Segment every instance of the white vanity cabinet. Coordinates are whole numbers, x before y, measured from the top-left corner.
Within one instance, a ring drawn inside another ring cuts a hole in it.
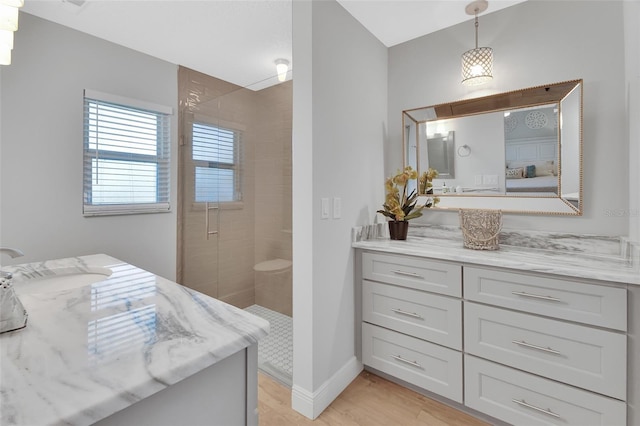
[[[627,306],[626,289],[526,273],[515,273],[497,269],[465,266],[463,276],[464,290],[465,405],[500,419],[516,424],[611,425],[626,425],[627,365]]]
[[[626,292],[624,288],[592,284],[582,281],[554,278],[541,275],[472,266],[464,266],[464,299],[530,313],[623,331],[627,331],[627,303]]]
[[[387,254],[362,253],[363,294],[362,356],[364,364],[405,381],[458,402],[462,402],[463,397],[462,352],[462,329],[461,266],[449,263]]]
[[[458,264],[400,255],[364,252],[363,257],[362,272],[365,279],[411,288],[432,293],[460,297],[462,293],[461,279],[462,275],[462,267]]]
[[[366,366],[462,404],[462,406],[512,424],[543,425],[625,425],[627,421],[627,288],[604,282],[434,259],[425,257],[361,250],[362,304],[362,359]]]
[[[476,410],[515,425],[541,425],[620,426],[626,424],[626,403],[528,373],[469,355],[465,355],[465,405]]]

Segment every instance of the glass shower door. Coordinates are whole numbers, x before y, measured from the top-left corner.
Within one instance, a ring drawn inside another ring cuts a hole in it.
[[[218,298],[219,249],[218,242],[218,221],[219,215],[218,204],[202,196],[196,189],[196,185],[198,165],[198,157],[197,144],[194,152],[194,136],[195,114],[191,112],[184,112],[182,118],[182,130],[180,150],[180,217],[178,225],[180,237],[178,241],[178,281],[182,284],[213,297]]]
[[[180,283],[241,308],[254,304],[254,227],[255,221],[253,189],[253,145],[247,141],[256,140],[252,133],[255,110],[254,91],[208,76],[181,67],[180,71],[181,123],[180,170],[180,200],[178,278]]]

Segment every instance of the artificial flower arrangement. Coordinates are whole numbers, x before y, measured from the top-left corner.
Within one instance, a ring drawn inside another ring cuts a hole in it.
[[[433,187],[432,180],[436,178],[439,174],[438,171],[432,168],[428,168],[427,172],[423,172],[419,179],[419,194],[433,194]]]
[[[418,175],[417,171],[413,170],[411,166],[406,166],[404,170],[392,177],[386,179],[385,183],[386,195],[382,210],[377,211],[393,221],[407,221],[422,216],[422,209],[433,207],[440,201],[437,197],[433,198],[429,197],[424,205],[418,205],[418,192],[414,189],[407,195],[407,190],[408,182],[412,179],[417,179]],[[425,172],[423,176],[427,175],[435,177],[438,173],[433,169],[429,169],[429,172]],[[427,182],[424,186],[426,189]]]

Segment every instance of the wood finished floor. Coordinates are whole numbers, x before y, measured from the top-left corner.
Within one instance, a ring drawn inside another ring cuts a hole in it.
[[[471,426],[488,424],[475,418],[368,372],[363,371],[316,420],[312,421],[291,409],[291,390],[263,374],[259,372],[259,414],[260,426],[286,426],[290,425],[339,426],[351,425],[366,426],[411,426],[415,425],[442,426],[458,425]]]

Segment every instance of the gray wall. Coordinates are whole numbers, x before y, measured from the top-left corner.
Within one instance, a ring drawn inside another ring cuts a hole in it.
[[[172,122],[172,162],[171,213],[86,218],[82,216],[83,89],[87,88],[170,106],[177,112],[177,69],[174,65],[21,12],[11,66],[3,67],[1,77],[1,169],[0,244],[22,248],[27,255],[12,262],[25,262],[95,253],[105,253],[171,279],[175,279],[176,251],[176,148],[177,122],[175,113]],[[2,263],[10,263],[5,256]]]
[[[295,60],[293,133],[293,185],[294,214],[293,237],[294,261],[294,384],[293,407],[310,417],[317,415],[361,369],[355,356],[356,340],[353,259],[350,238],[351,226],[372,223],[377,207],[384,198],[383,143],[386,131],[387,69],[387,49],[365,29],[334,0],[313,2],[293,2],[293,52]],[[339,197],[343,203],[341,219],[320,219],[320,199]]]
[[[636,119],[640,116],[640,1],[624,1],[625,50],[627,111],[629,147],[629,209],[628,213],[629,221],[629,237],[635,241],[640,241],[640,120]]]
[[[629,210],[629,150],[625,103],[625,69],[623,15],[623,3],[618,1],[536,1],[531,0],[493,13],[480,16],[479,45],[494,48],[494,77],[493,82],[475,89],[460,85],[460,54],[474,46],[473,20],[389,48],[389,140],[385,147],[386,156],[385,173],[390,174],[401,166],[401,110],[580,78],[584,79],[584,214],[580,217],[509,215],[504,220],[504,227],[612,235],[628,235],[629,216],[612,213]],[[417,221],[424,223],[440,223],[457,224],[457,214],[429,211]]]

